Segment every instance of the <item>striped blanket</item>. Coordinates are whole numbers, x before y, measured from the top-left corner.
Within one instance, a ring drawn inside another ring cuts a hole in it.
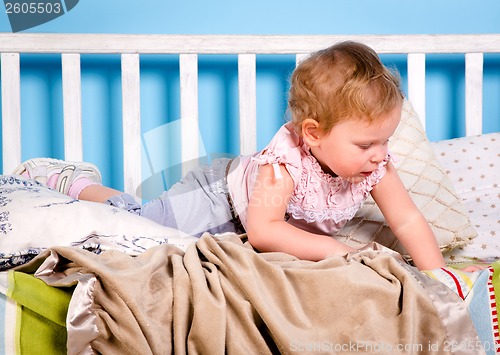
[[[500,262],[496,262],[480,272],[470,273],[463,272],[457,269],[449,268],[443,268],[424,272],[430,277],[442,282],[457,294],[464,302],[468,309],[471,318],[477,331],[483,348],[487,354],[496,354],[500,353],[500,338],[498,318],[498,300],[500,300]],[[472,354],[478,348],[479,344],[475,344],[469,340],[464,340],[455,344],[450,344],[450,349],[470,349]]]
[[[0,273],[0,354],[10,355],[19,354],[43,354],[47,355],[66,354],[66,342],[67,338],[66,323],[67,308],[71,298],[71,289],[50,287],[32,274],[12,271]]]

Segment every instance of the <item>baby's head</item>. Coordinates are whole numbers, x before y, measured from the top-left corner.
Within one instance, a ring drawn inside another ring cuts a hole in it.
[[[289,96],[289,109],[292,115],[292,121],[297,132],[301,132],[302,122],[308,118],[316,120],[321,131],[326,134],[338,123],[344,120],[353,118],[365,120],[370,123],[375,122],[386,113],[395,108],[402,100],[399,77],[383,65],[375,51],[363,44],[349,41],[336,44],[328,48],[316,52],[299,64],[292,75]]]

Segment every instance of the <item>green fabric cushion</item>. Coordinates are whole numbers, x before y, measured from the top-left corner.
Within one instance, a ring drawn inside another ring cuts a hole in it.
[[[57,288],[48,286],[42,281],[36,278],[32,275],[16,271],[9,271],[9,287],[7,296],[17,302],[18,307],[17,318],[16,341],[16,352],[22,354],[66,354],[66,341],[67,337],[66,322],[66,316],[73,288]]]

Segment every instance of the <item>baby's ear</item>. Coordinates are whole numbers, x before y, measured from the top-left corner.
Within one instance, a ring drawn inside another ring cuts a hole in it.
[[[302,123],[302,136],[305,142],[310,146],[315,146],[319,144],[319,139],[321,135],[321,133],[319,127],[319,123],[315,120],[310,118],[306,118]]]

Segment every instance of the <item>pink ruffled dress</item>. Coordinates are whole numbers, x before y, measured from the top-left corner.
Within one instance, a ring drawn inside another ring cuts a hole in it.
[[[311,155],[309,148],[306,144],[294,130],[291,124],[287,123],[281,127],[266,148],[252,156],[241,156],[233,161],[227,178],[230,196],[234,207],[245,230],[247,223],[247,209],[253,186],[257,176],[259,166],[265,164],[273,164],[276,179],[281,177],[279,165],[284,165],[294,182],[294,190],[287,209],[287,222],[301,229],[315,233],[327,235],[334,235],[350,220],[361,207],[373,188],[385,174],[389,155],[369,177],[358,183],[352,183],[339,177],[335,177],[323,171],[315,157]]]

